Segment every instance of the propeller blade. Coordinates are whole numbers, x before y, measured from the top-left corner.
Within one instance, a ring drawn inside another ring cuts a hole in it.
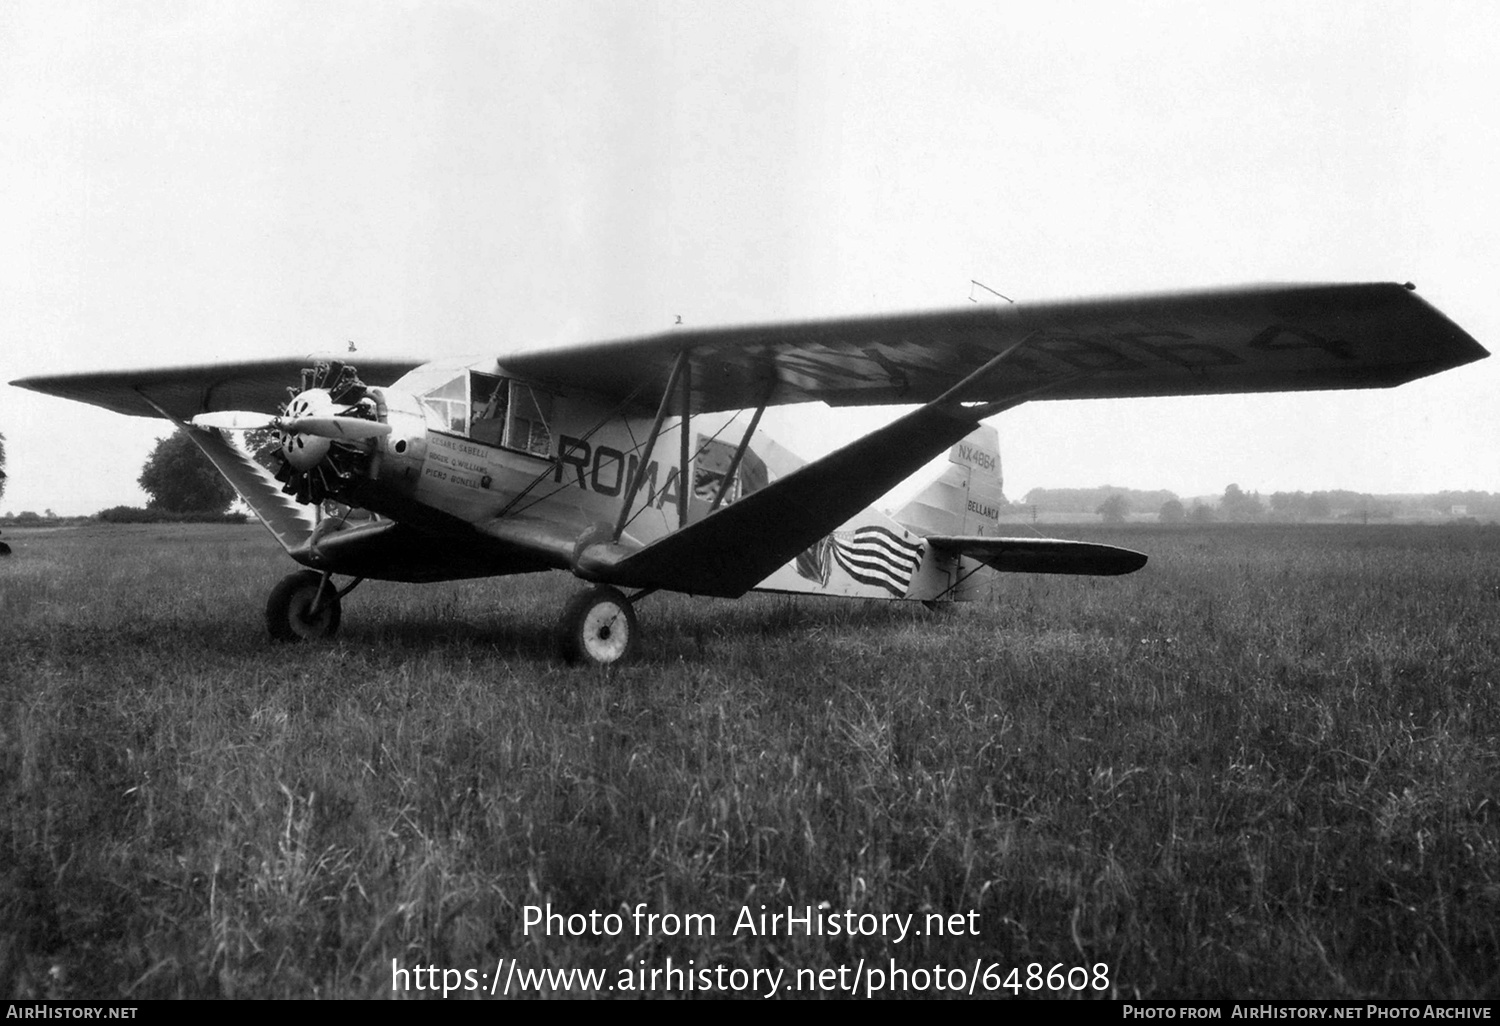
[[[263,429],[273,427],[279,418],[275,416],[247,411],[217,411],[197,415],[191,418],[191,424],[201,428],[212,428],[235,431],[243,431]]]
[[[298,417],[276,418],[276,426],[290,434],[304,434],[337,440],[341,439],[360,440],[384,436],[391,433],[392,428],[387,424],[355,417],[333,416],[306,416]]]
[[[389,435],[392,429],[389,425],[357,417],[327,416],[283,417],[244,411],[215,411],[194,416],[191,420],[193,426],[235,431],[244,431],[271,428],[294,434],[302,434],[338,440],[361,440]]]

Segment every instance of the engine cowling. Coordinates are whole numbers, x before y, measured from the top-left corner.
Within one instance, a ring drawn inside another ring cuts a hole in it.
[[[336,361],[304,369],[300,389],[289,389],[292,395],[278,419],[281,464],[275,475],[283,490],[304,504],[320,504],[329,500],[350,501],[349,489],[368,469],[377,447],[374,438],[354,428],[350,421],[380,422],[378,405],[371,389],[360,381],[353,366]]]

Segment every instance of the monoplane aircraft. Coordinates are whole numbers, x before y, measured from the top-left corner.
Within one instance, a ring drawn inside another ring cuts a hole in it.
[[[605,664],[627,658],[637,639],[634,605],[656,590],[735,598],[753,589],[937,602],[967,597],[977,570],[1114,575],[1137,570],[1147,557],[1115,546],[998,535],[999,461],[994,432],[979,422],[1027,401],[1394,386],[1489,355],[1474,339],[1403,284],[1379,283],[1256,287],[712,329],[678,327],[650,336],[546,347],[515,346],[475,361],[283,360],[33,377],[12,384],[131,415],[165,417],[187,432],[296,562],[305,567],[274,587],[266,608],[270,634],[284,641],[329,636],[339,628],[342,598],[364,578],[420,582],[564,569],[586,583],[561,615],[562,649],[570,659]],[[913,405],[917,408],[851,444],[805,465],[758,429],[768,406],[812,401],[836,406]],[[951,446],[950,471],[893,517],[868,508],[873,501]],[[260,465],[241,438],[255,428],[280,432],[276,470]]]

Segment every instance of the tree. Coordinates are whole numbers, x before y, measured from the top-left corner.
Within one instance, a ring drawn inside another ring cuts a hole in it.
[[[1308,498],[1305,492],[1276,492],[1271,494],[1268,501],[1270,510],[1276,519],[1285,520],[1302,520],[1306,518]]]
[[[1201,502],[1195,502],[1189,514],[1190,521],[1196,524],[1204,524],[1213,522],[1215,518],[1213,510],[1209,507]]]
[[[1186,511],[1181,501],[1175,498],[1167,501],[1162,504],[1159,511],[1159,519],[1162,524],[1181,524],[1186,518]]]
[[[220,514],[225,513],[237,493],[218,473],[208,459],[184,431],[179,431],[159,441],[148,458],[138,481],[141,488],[151,496],[149,508],[178,513],[197,513]]]
[[[4,435],[0,432],[0,498],[3,498],[6,483],[5,464],[5,454]]]
[[[242,441],[243,446],[260,465],[274,474],[282,464],[280,454],[282,433],[273,429],[258,429],[245,432]]]
[[[1107,497],[1096,511],[1103,519],[1105,524],[1123,524],[1126,520],[1126,515],[1129,510],[1129,503],[1123,494],[1116,493]]]
[[[1223,497],[1220,502],[1220,511],[1227,520],[1248,520],[1257,519],[1264,513],[1264,505],[1258,493],[1246,493],[1236,484],[1229,484],[1226,489]]]

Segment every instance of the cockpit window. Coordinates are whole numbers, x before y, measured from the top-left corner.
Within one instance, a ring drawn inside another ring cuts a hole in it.
[[[487,445],[496,446],[501,444],[505,428],[509,393],[508,382],[499,376],[475,372],[470,375],[471,416],[468,433],[472,439]]]
[[[436,429],[463,435],[488,446],[500,446],[544,457],[549,456],[553,448],[552,421],[555,396],[547,390],[493,374],[473,371],[425,394],[421,399],[429,414],[429,424]]]
[[[469,420],[468,397],[468,376],[459,376],[422,396],[422,403],[435,421],[431,425],[445,431],[457,433],[467,433]]]

